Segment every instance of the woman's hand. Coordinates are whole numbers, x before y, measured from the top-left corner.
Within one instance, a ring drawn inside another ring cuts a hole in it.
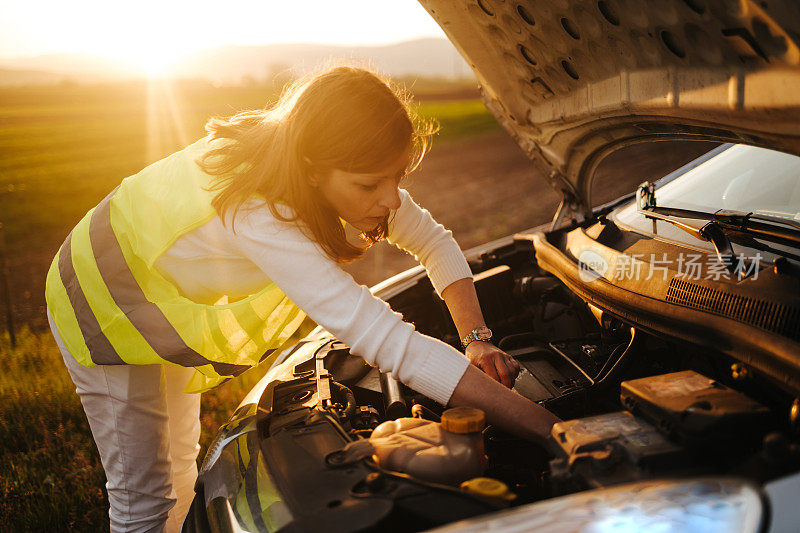
[[[465,353],[473,365],[479,368],[490,377],[508,388],[512,388],[520,369],[519,363],[505,352],[488,342],[480,341],[473,341],[466,348]]]

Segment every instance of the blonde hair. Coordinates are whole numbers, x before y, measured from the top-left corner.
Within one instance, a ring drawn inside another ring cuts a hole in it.
[[[373,230],[362,234],[364,244],[359,246],[348,241],[335,209],[324,200],[312,184],[311,175],[335,169],[347,172],[364,173],[379,171],[398,159],[410,146],[411,156],[408,171],[417,166],[429,147],[429,140],[436,128],[434,123],[420,119],[410,107],[410,98],[391,86],[389,81],[366,69],[347,66],[337,66],[320,73],[306,75],[286,88],[276,104],[261,110],[245,111],[227,119],[213,118],[206,124],[206,131],[215,139],[233,140],[203,155],[198,162],[203,170],[217,177],[210,189],[218,191],[212,203],[222,218],[232,208],[234,217],[246,202],[254,197],[264,199],[275,217],[284,221],[293,221],[335,261],[346,262],[360,257],[371,244],[385,238],[388,232],[388,217]],[[287,205],[293,209],[293,216],[286,217],[277,209],[279,204]]]

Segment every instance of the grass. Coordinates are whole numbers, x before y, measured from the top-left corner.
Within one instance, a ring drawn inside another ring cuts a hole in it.
[[[58,245],[81,216],[125,177],[203,135],[203,124],[212,115],[229,115],[244,109],[262,107],[275,91],[262,87],[214,87],[200,83],[177,85],[170,90],[133,83],[103,86],[72,85],[0,89],[0,217],[16,290],[41,296],[46,268]],[[55,343],[43,326],[42,309],[35,306],[16,320],[30,324],[17,333],[17,347],[12,349],[7,334],[0,334],[0,531],[104,531],[108,529],[104,474],[79,401]],[[437,142],[451,142],[499,127],[479,100],[439,101],[427,99],[417,107],[421,116],[437,119],[442,127]],[[219,426],[224,423],[252,381],[253,375],[234,380],[202,396],[202,447],[204,451]]]
[[[108,531],[107,500],[104,488],[105,476],[78,397],[54,341],[49,333],[36,333],[25,327],[17,336],[17,346],[12,350],[7,333],[0,337],[0,531]],[[257,377],[250,375],[227,383],[203,395],[201,401],[201,458],[219,426],[224,423]]]
[[[52,338],[24,329],[18,336],[18,347],[11,350],[7,335],[0,340],[0,443],[0,531],[107,530],[106,506],[107,502],[103,489],[104,475],[80,403]]]
[[[469,100],[444,101],[436,102],[424,102],[418,106],[418,111],[421,116],[435,119],[441,127],[439,141],[449,142],[468,138],[488,132],[498,130],[500,126],[494,118],[486,109],[480,100]]]

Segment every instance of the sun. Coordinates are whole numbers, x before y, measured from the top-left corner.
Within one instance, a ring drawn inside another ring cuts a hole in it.
[[[176,48],[173,43],[162,43],[150,41],[132,43],[128,45],[118,47],[114,50],[108,50],[106,54],[128,67],[132,73],[152,77],[166,76],[177,63],[191,51],[187,49]]]

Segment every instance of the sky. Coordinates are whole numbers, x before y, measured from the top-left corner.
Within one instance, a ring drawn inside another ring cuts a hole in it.
[[[444,36],[437,24],[415,0],[62,0],[0,0],[0,57],[16,57],[55,53],[83,53],[122,61],[142,69],[162,67],[186,54],[227,44],[252,45],[279,43],[315,43],[349,45],[371,45],[388,44],[421,37]]]

